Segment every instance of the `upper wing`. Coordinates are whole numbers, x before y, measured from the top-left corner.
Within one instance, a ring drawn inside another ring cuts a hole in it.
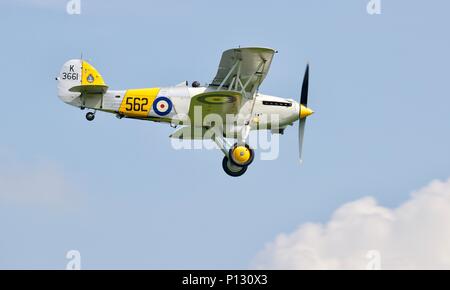
[[[273,57],[276,52],[275,50],[268,48],[251,47],[249,48],[243,48],[231,49],[224,52],[221,59],[218,71],[213,81],[209,87],[210,89],[221,90],[228,90],[239,91],[244,95],[251,98],[265,78],[269,70]]]

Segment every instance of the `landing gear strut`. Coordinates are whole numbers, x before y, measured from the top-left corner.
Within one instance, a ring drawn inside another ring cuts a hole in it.
[[[89,121],[93,121],[95,118],[95,113],[93,112],[90,112],[86,113],[86,119]]]

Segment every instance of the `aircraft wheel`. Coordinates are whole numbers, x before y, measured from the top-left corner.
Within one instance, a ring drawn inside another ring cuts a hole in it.
[[[93,121],[95,118],[95,114],[92,112],[88,112],[86,115],[86,119],[89,121]]]
[[[250,146],[246,144],[244,145],[238,145],[236,142],[229,151],[230,160],[232,164],[241,167],[248,167],[254,160],[254,155],[255,157],[254,151]]]
[[[229,161],[228,157],[225,156],[223,159],[222,164],[223,170],[230,176],[235,177],[239,177],[241,176],[247,171],[248,167],[246,166],[240,167],[242,166],[237,166],[233,164]]]

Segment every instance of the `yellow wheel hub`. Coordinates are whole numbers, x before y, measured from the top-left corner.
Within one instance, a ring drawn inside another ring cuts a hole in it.
[[[232,155],[234,156],[232,156],[234,161],[239,164],[245,164],[251,157],[251,153],[249,149],[247,147],[243,146],[238,146],[233,150]]]

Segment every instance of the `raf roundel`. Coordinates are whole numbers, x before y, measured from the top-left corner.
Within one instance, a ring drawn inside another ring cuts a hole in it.
[[[169,114],[172,110],[173,105],[171,101],[166,97],[160,97],[156,99],[153,104],[153,108],[154,112],[160,116],[165,116]]]

